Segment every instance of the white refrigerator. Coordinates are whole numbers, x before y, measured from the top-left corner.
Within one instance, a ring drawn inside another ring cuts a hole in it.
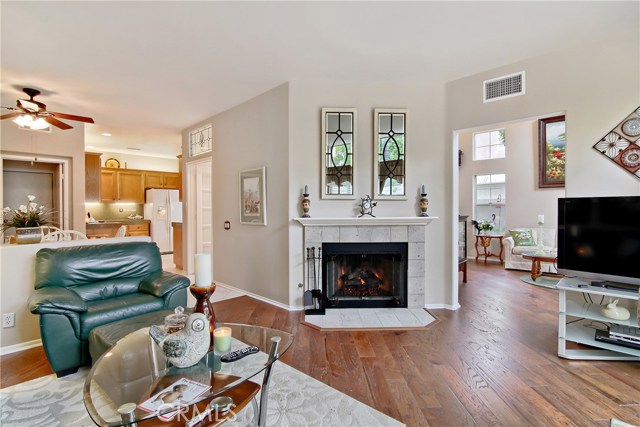
[[[146,192],[146,202],[144,208],[144,218],[150,220],[150,232],[152,240],[157,243],[161,253],[173,253],[173,241],[172,222],[182,222],[182,204],[179,200],[179,190],[148,189]]]

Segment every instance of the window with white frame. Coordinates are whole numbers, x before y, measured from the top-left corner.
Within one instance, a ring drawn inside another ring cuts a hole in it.
[[[480,221],[492,221],[494,224],[493,232],[503,232],[505,228],[506,186],[506,174],[493,174],[491,175],[476,175],[474,179],[474,210],[475,220]]]
[[[505,133],[504,129],[499,129],[491,131],[475,133],[473,135],[473,160],[485,160],[503,158],[505,157]]]

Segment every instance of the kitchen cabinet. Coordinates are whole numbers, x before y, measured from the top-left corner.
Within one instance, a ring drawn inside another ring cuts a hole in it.
[[[123,220],[121,221],[98,222],[94,223],[86,224],[86,234],[88,238],[97,238],[114,237],[119,228],[124,224],[127,228],[126,236],[150,236],[150,231],[149,222],[144,220],[133,222],[129,220]]]
[[[179,189],[180,182],[178,173],[169,172],[149,171],[144,172],[145,179],[145,183],[144,187],[147,189],[149,188],[172,189]]]
[[[149,236],[150,234],[150,230],[149,223],[146,223],[142,224],[135,224],[127,225],[127,236]]]
[[[101,153],[85,153],[85,202],[101,202],[101,157],[100,159]]]
[[[143,171],[133,170],[123,170],[103,168],[101,172],[101,202],[121,202],[144,203]]]
[[[183,269],[183,253],[182,246],[183,242],[182,233],[182,223],[172,222],[173,238],[173,261],[177,269]]]
[[[103,202],[113,202],[117,201],[117,172],[114,170],[108,170],[102,169],[101,172],[100,199]]]

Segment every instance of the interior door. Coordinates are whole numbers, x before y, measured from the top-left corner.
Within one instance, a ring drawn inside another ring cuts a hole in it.
[[[212,177],[212,159],[206,159],[201,161],[193,162],[187,164],[187,193],[189,196],[187,201],[188,205],[187,213],[188,217],[187,260],[187,268],[190,275],[194,272],[194,254],[199,253],[207,253],[212,254],[213,242]]]

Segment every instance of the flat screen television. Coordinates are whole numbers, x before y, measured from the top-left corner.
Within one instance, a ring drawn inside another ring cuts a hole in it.
[[[581,278],[630,284],[640,286],[640,196],[617,197],[559,198],[558,203],[558,271],[567,276],[576,276]]]

